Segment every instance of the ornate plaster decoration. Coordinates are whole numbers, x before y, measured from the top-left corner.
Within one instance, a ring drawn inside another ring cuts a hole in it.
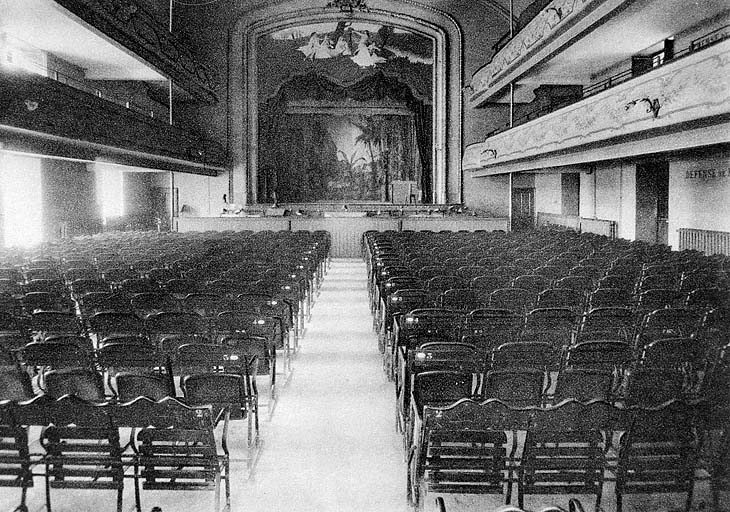
[[[217,77],[211,69],[197,61],[192,50],[160,23],[136,0],[56,0],[57,3],[160,70],[177,84],[201,101],[216,102]]]
[[[369,9],[364,0],[333,0],[327,3],[326,8],[337,8],[342,12],[346,12],[352,14],[356,10],[363,12],[369,12]]]
[[[605,0],[554,0],[544,9],[519,32],[493,57],[491,61],[475,73],[471,82],[474,91],[470,101],[474,101],[505,74],[527,58],[537,48],[547,43],[568,26],[577,22],[592,6]]]
[[[686,57],[610,89],[544,116],[491,137],[484,142],[466,147],[462,164],[464,169],[472,169],[545,155],[552,152],[572,149],[620,137],[634,136],[646,131],[674,126],[693,121],[727,115],[730,109],[730,39],[711,48]],[[498,158],[490,158],[492,149],[497,152]],[[647,109],[633,107],[647,103]],[[660,108],[663,115],[657,116]]]

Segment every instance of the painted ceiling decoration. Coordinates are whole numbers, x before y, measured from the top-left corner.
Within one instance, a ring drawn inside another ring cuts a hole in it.
[[[264,97],[275,96],[279,86],[293,77],[314,72],[326,77],[341,85],[354,84],[376,73],[381,72],[407,83],[418,97],[429,104],[432,100],[432,85],[434,45],[433,39],[399,27],[349,19],[335,22],[304,24],[280,30],[259,38],[257,54],[259,85]]]

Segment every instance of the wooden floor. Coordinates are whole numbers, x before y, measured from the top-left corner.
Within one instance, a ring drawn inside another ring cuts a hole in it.
[[[384,378],[367,301],[365,265],[357,259],[334,259],[327,275],[299,353],[293,363],[294,371],[287,385],[280,390],[280,398],[271,421],[262,420],[261,431],[263,442],[253,473],[247,478],[246,464],[240,461],[232,463],[232,512],[405,512],[408,508],[405,498],[406,469],[400,436],[394,429],[394,386]],[[145,512],[157,506],[164,512],[189,511],[212,511],[212,492],[162,492],[142,491],[142,504]],[[81,491],[53,490],[53,511],[115,511],[114,493],[109,491]],[[500,496],[446,496],[449,512],[492,512],[502,505]],[[681,498],[669,496],[626,497],[625,512],[681,510]],[[245,457],[245,423],[234,422],[228,436],[233,458]],[[29,495],[29,510],[43,510],[44,482],[37,477]],[[527,509],[537,511],[551,503],[567,506],[567,497],[527,497]],[[0,511],[13,510],[19,496],[18,489],[0,488]],[[701,502],[707,499],[706,485],[698,484],[694,509],[702,510]],[[132,510],[134,502],[131,479],[125,490],[125,510]],[[604,512],[614,511],[613,493],[609,491],[604,498]],[[434,495],[427,495],[426,511],[435,510]],[[586,510],[592,510],[593,498],[585,497]]]

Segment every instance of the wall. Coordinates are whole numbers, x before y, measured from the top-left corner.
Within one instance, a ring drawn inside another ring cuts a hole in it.
[[[535,175],[535,208],[536,212],[558,214],[562,214],[561,191],[561,173],[551,173],[549,174],[539,174]]]
[[[178,190],[180,208],[187,206],[186,211],[181,213],[181,215],[192,216],[217,216],[221,213],[223,204],[222,197],[224,194],[228,194],[228,175],[223,175],[216,177],[208,177],[182,173],[175,173],[175,186]]]
[[[169,215],[169,207],[166,203],[167,193],[169,186],[169,173],[163,172],[145,172],[131,171],[123,173],[123,183],[125,214],[124,215],[125,223],[133,229],[139,229],[148,230],[157,228],[157,217],[164,222]]]
[[[582,172],[580,179],[580,217],[614,220],[618,223],[618,237],[630,240],[635,240],[636,190],[635,180],[636,170],[635,164],[616,162],[596,163],[593,173]],[[585,171],[591,170],[586,166]]]
[[[52,240],[60,237],[62,223],[68,227],[67,235],[72,236],[98,232],[100,228],[101,219],[96,204],[96,192],[94,174],[88,167],[86,163],[66,160],[50,159],[42,159],[41,164],[44,240]]]
[[[494,216],[501,217],[505,217],[509,215],[510,202],[509,175],[502,175],[478,178],[465,174],[464,181],[464,202],[469,208],[473,209],[482,210]]]
[[[674,247],[678,247],[678,228],[690,228],[730,232],[730,151],[723,152],[715,152],[703,158],[696,156],[681,157],[670,160],[669,169],[669,244]]]

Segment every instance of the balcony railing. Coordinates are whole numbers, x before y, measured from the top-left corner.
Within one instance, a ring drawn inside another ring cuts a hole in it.
[[[651,68],[641,71],[626,69],[600,81],[583,88],[581,95],[572,96],[568,100],[533,110],[514,119],[512,125],[508,123],[488,133],[487,138],[510,129],[570,105],[639,76],[647,73],[664,65],[701,50],[705,49],[730,38],[730,25],[726,25],[709,33],[694,39],[688,47],[674,53],[672,59],[663,59]]]

